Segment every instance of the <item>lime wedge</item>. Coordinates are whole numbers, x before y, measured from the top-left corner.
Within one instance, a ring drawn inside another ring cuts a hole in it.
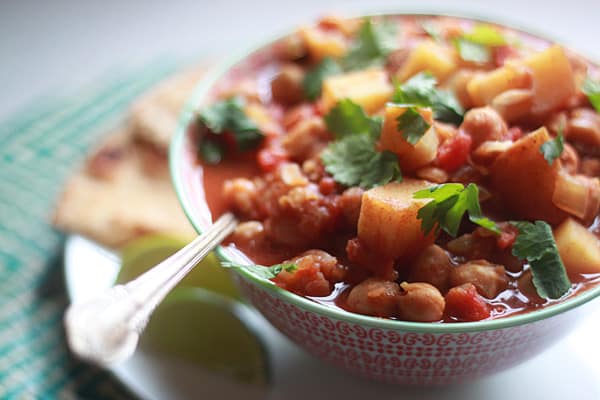
[[[238,308],[244,306],[228,298],[200,288],[181,287],[175,289],[158,307],[151,318],[140,341],[143,347],[196,363],[212,371],[247,383],[264,384],[268,382],[268,358],[264,347],[258,337],[244,320],[238,317]]]
[[[126,245],[122,250],[122,256],[121,269],[115,283],[123,283],[128,282],[162,261],[189,243],[182,239],[165,235],[148,235],[135,240]],[[194,268],[180,283],[177,287],[199,287],[236,299],[241,299],[239,292],[232,281],[229,270],[221,267],[219,262],[215,255],[211,253]]]

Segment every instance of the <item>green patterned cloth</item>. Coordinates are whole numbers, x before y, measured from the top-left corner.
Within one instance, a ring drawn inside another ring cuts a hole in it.
[[[66,346],[62,324],[62,317],[67,304],[62,266],[63,236],[47,224],[55,202],[65,180],[86,154],[89,148],[104,131],[117,124],[131,101],[158,81],[177,70],[174,61],[161,61],[139,70],[110,74],[98,80],[98,84],[65,99],[43,98],[0,124],[0,303],[0,399],[133,398],[132,394],[107,372],[80,362],[70,355]]]

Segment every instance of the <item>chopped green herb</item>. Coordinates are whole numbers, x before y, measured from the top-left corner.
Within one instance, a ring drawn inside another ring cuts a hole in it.
[[[532,273],[533,283],[539,295],[544,298],[557,299],[561,297],[569,291],[571,287],[571,283],[568,277],[564,266],[559,254],[550,225],[543,221],[535,221],[535,223],[521,221],[512,223],[519,229],[519,233],[514,243],[512,251],[513,255],[521,259],[529,262]]]
[[[378,152],[375,148],[376,138],[369,135],[353,134],[329,144],[321,155],[326,171],[331,174],[336,181],[347,186],[359,186],[366,189],[385,184],[391,181],[400,181],[402,177],[397,157],[394,153],[388,151]]]
[[[590,102],[597,112],[600,112],[600,82],[592,80],[588,75],[584,81],[582,88],[583,93],[587,96]]]
[[[225,150],[224,146],[220,143],[213,140],[209,140],[205,138],[199,145],[200,156],[206,163],[214,165],[220,163],[224,156]]]
[[[383,20],[377,23],[373,23],[370,18],[366,18],[359,29],[357,36],[348,54],[342,59],[342,63],[345,69],[349,70],[365,68],[371,65],[383,62],[386,56],[397,48],[397,34],[396,25],[393,21]]]
[[[421,25],[422,29],[433,39],[437,42],[438,42],[442,41],[442,37],[441,35],[440,28],[435,24],[431,21],[425,21],[421,23]]]
[[[472,42],[491,47],[505,45],[507,42],[505,38],[499,30],[492,26],[488,24],[477,24],[472,31],[461,36]]]
[[[437,82],[434,76],[427,72],[423,72],[416,75],[402,84],[396,84],[395,92],[392,98],[392,102],[404,104],[414,104],[423,107],[432,107],[434,114],[434,119],[445,122],[453,123],[458,125],[462,122],[464,111],[457,99],[450,91],[441,90],[436,88]]]
[[[272,266],[252,265],[236,264],[238,263],[228,262],[227,261],[221,263],[222,266],[227,268],[242,269],[247,270],[261,278],[268,279],[272,279],[276,277],[281,271],[294,272],[299,267],[294,263],[289,263],[277,264]]]
[[[455,45],[460,56],[463,60],[478,63],[486,63],[490,61],[491,57],[491,53],[488,47],[482,44],[477,43],[467,39],[460,37],[454,41]]]
[[[398,125],[397,126],[397,130],[402,132],[402,135],[410,144],[415,145],[427,131],[430,127],[430,125],[414,107],[410,107],[397,118]]]
[[[364,111],[361,106],[348,99],[344,99],[337,103],[328,113],[324,118],[329,131],[335,135],[337,139],[353,134],[367,134],[375,137],[379,136],[381,131],[382,119],[378,117],[369,117]]]
[[[235,139],[238,148],[243,151],[251,149],[255,147],[261,142],[264,137],[258,127],[244,112],[244,100],[240,97],[233,97],[225,100],[218,101],[200,111],[199,114],[199,120],[201,124],[214,134],[219,135],[225,132],[231,133]]]
[[[338,63],[329,57],[325,57],[320,63],[310,70],[308,71],[303,80],[302,84],[305,95],[310,100],[316,100],[321,94],[322,82],[326,77],[340,73],[342,70]]]
[[[493,221],[483,216],[481,210],[479,202],[479,193],[477,185],[471,183],[465,188],[461,183],[449,183],[436,186],[416,192],[413,197],[417,199],[425,199],[429,198],[434,199],[429,202],[418,211],[417,218],[422,220],[421,228],[426,235],[435,229],[436,233],[441,229],[453,237],[456,237],[464,214],[468,211],[469,218],[472,222],[493,232],[499,234],[500,230]]]
[[[551,139],[544,143],[540,147],[540,151],[549,165],[552,165],[555,160],[560,157],[564,147],[564,139],[561,131],[554,139]]]
[[[463,34],[455,40],[455,45],[462,59],[468,61],[479,63],[485,63],[490,61],[491,57],[490,47],[499,46],[506,44],[506,40],[499,30],[490,25],[484,24],[477,24],[471,32]]]

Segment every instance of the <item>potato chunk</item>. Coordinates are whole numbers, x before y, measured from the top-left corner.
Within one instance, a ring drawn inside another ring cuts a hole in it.
[[[424,236],[421,229],[421,221],[417,219],[417,211],[430,200],[424,199],[413,199],[413,194],[418,191],[429,187],[433,185],[426,181],[410,179],[405,179],[400,183],[391,183],[365,191],[363,196],[358,225],[358,239],[365,243],[369,248],[387,258],[394,259],[416,255],[424,248],[433,243],[433,235]]]
[[[318,62],[319,61],[326,57],[331,57],[335,58],[342,57],[346,52],[347,48],[347,44],[346,40],[342,34],[334,31],[323,31],[316,28],[308,27],[304,27],[299,29],[298,33],[304,44],[311,59]]]
[[[433,74],[439,82],[443,82],[457,67],[454,55],[447,47],[432,41],[424,41],[412,50],[407,60],[403,65],[397,75],[398,79],[403,82],[420,72],[427,71]]]
[[[592,233],[579,223],[570,218],[563,222],[560,226],[555,229],[554,234],[559,253],[569,275],[574,276],[581,274],[600,273],[600,240]]]
[[[563,221],[567,214],[558,208],[552,201],[559,171],[561,167],[560,160],[556,160],[549,166],[540,151],[540,146],[550,139],[546,128],[542,127],[518,140],[507,150],[497,158],[490,168],[490,177],[493,188],[500,198],[504,205],[520,219],[543,219],[554,225]]]
[[[432,112],[430,108],[422,108],[417,110],[425,120],[431,127],[420,139],[415,145],[410,144],[402,135],[402,132],[397,130],[398,122],[398,118],[406,111],[408,107],[400,105],[388,104],[385,109],[385,119],[380,141],[381,148],[398,154],[401,167],[403,171],[413,171],[428,164],[434,160],[436,156],[439,144],[439,140],[436,132],[433,126]]]
[[[531,112],[535,114],[543,114],[558,108],[564,105],[570,97],[576,93],[576,89],[573,72],[569,61],[563,49],[559,45],[554,45],[546,50],[531,56],[525,60],[525,64],[531,71],[533,75],[533,88],[534,92]]]
[[[328,110],[341,100],[347,98],[363,107],[367,113],[371,114],[381,109],[389,99],[392,93],[393,89],[384,70],[379,68],[372,68],[370,69],[333,76],[324,79],[322,87],[323,89],[323,103],[325,110]]]
[[[518,89],[533,89],[532,100],[529,111],[534,114],[544,114],[563,106],[570,97],[575,94],[576,90],[573,72],[568,58],[560,46],[556,45],[541,52],[532,55],[520,63],[509,64],[495,70],[472,78],[467,85],[467,90],[474,105],[479,106],[490,105],[496,96],[509,90]]]

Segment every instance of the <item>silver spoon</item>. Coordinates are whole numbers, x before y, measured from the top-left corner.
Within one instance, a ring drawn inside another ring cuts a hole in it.
[[[225,213],[212,226],[183,248],[134,280],[126,284],[114,286],[91,299],[72,304],[67,310],[64,319],[68,346],[77,356],[100,365],[107,365],[124,360],[133,354],[137,346],[139,338],[147,323],[151,314],[164,298],[193,268],[199,262],[236,228],[237,222],[232,213]]]

